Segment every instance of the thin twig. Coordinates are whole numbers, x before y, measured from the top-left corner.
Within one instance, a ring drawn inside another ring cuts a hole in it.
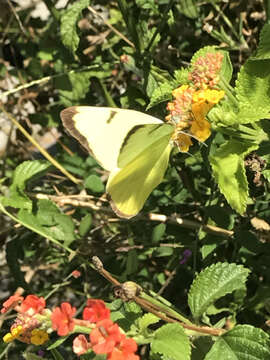
[[[87,8],[95,15],[102,19],[103,22],[115,33],[120,37],[127,43],[132,47],[135,48],[135,45],[125,36],[114,27],[106,20],[94,9],[90,6]]]
[[[17,21],[21,30],[26,37],[28,37],[28,35],[25,30],[21,21],[17,13],[10,0],[7,0],[9,6]]]
[[[192,323],[186,319],[185,322],[179,320],[178,316],[184,319],[183,316],[167,306],[168,307],[158,305],[156,300],[153,299],[153,302],[151,302],[152,297],[144,293],[140,286],[135,283],[134,282],[135,290],[134,294],[129,292],[127,299],[126,295],[128,294],[123,294],[123,299],[127,300],[133,300],[145,310],[154,314],[158,317],[167,322],[174,323],[178,323],[186,329],[193,331],[197,333],[202,333],[214,336],[219,336],[223,334],[226,330],[204,326],[198,326]],[[96,255],[92,259],[92,264],[96,270],[101,275],[114,285],[123,289],[126,283],[121,284],[118,280],[113,277],[107,270],[105,270],[101,261]],[[137,295],[136,289],[140,291]],[[146,299],[145,296],[146,295],[149,300]]]
[[[200,229],[208,233],[225,238],[229,238],[234,235],[234,231],[221,228],[216,226],[205,224],[192,220],[184,219],[177,215],[165,216],[167,215],[151,213],[144,215],[139,215],[131,221],[136,221],[147,220],[178,225],[185,228],[196,230]],[[71,205],[77,207],[83,207],[90,208],[96,211],[101,211],[113,215],[114,213],[110,208],[99,205],[95,203],[89,201],[85,201],[86,195],[72,195],[72,197],[68,195],[59,197],[54,195],[40,194],[31,194],[38,198],[46,198],[50,199],[55,202],[60,206],[67,205]],[[116,217],[113,217],[106,220],[109,222],[123,222],[127,220]],[[104,203],[105,201],[103,198],[102,200]],[[100,201],[101,199],[97,200]]]
[[[74,183],[77,184],[81,182],[82,181],[76,178],[72,175],[48,153],[45,149],[41,147],[37,141],[17,122],[17,120],[6,111],[3,105],[0,104],[0,108],[11,121],[21,132],[40,152],[45,158],[49,161]]]
[[[40,79],[34,80],[28,83],[24,84],[21,85],[17,87],[4,92],[1,94],[0,95],[0,99],[1,101],[4,97],[22,90],[33,86],[36,85],[40,85],[58,77],[74,74],[74,73],[86,71],[98,68],[101,65],[91,65],[80,69],[72,70],[65,73],[57,74],[49,76],[44,77]]]

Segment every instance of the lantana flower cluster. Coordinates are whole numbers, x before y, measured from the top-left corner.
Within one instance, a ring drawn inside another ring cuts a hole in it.
[[[192,70],[189,74],[190,84],[183,85],[173,91],[172,94],[175,99],[167,104],[167,109],[170,113],[166,118],[167,121],[175,126],[175,130],[172,136],[172,140],[181,152],[187,152],[192,144],[192,136],[199,141],[203,142],[211,135],[210,124],[206,118],[207,114],[213,106],[219,102],[225,96],[225,91],[217,89],[217,85],[220,79],[220,73],[223,57],[222,53],[217,52],[215,53],[209,53],[200,57],[194,62]]]
[[[28,344],[41,345],[45,344],[49,339],[49,335],[54,329],[59,336],[66,336],[69,334],[77,332],[76,325],[78,325],[78,329],[84,327],[85,332],[89,332],[88,338],[81,334],[76,337],[73,342],[73,350],[75,354],[80,355],[84,354],[89,350],[93,351],[97,354],[106,354],[108,360],[139,360],[139,356],[135,354],[137,347],[136,341],[126,336],[119,326],[110,319],[110,311],[102,300],[94,299],[88,299],[82,315],[82,319],[75,318],[76,308],[71,306],[67,301],[63,303],[52,311],[46,308],[45,298],[34,295],[29,295],[25,298],[15,293],[2,305],[1,314],[13,309],[17,312],[17,316],[8,333],[3,338],[4,342],[9,342],[16,339]]]

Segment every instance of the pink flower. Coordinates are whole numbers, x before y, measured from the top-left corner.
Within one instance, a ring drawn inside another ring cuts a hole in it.
[[[69,303],[65,302],[61,304],[61,309],[60,307],[56,307],[53,311],[51,317],[52,324],[52,328],[57,331],[58,335],[63,336],[67,335],[67,334],[73,330],[74,326],[74,322],[73,317],[76,311],[76,308],[71,306]]]
[[[89,343],[84,335],[80,334],[73,340],[73,352],[78,355],[81,355],[87,352],[91,347],[91,343]]]

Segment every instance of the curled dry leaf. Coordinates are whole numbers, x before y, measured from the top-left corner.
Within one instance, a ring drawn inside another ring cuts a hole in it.
[[[264,220],[260,219],[256,217],[255,217],[251,219],[251,223],[253,227],[257,230],[259,230],[270,231],[270,225]]]

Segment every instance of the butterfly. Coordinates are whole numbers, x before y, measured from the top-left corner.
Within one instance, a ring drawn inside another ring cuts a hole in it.
[[[104,169],[110,172],[105,191],[109,194],[112,208],[119,217],[130,218],[136,215],[142,208],[146,200],[154,188],[162,181],[167,168],[172,145],[170,139],[175,128],[170,124],[166,124],[159,119],[138,111],[118,108],[82,106],[74,106],[63,110],[60,115],[64,126],[70,134],[76,138],[90,153]]]

